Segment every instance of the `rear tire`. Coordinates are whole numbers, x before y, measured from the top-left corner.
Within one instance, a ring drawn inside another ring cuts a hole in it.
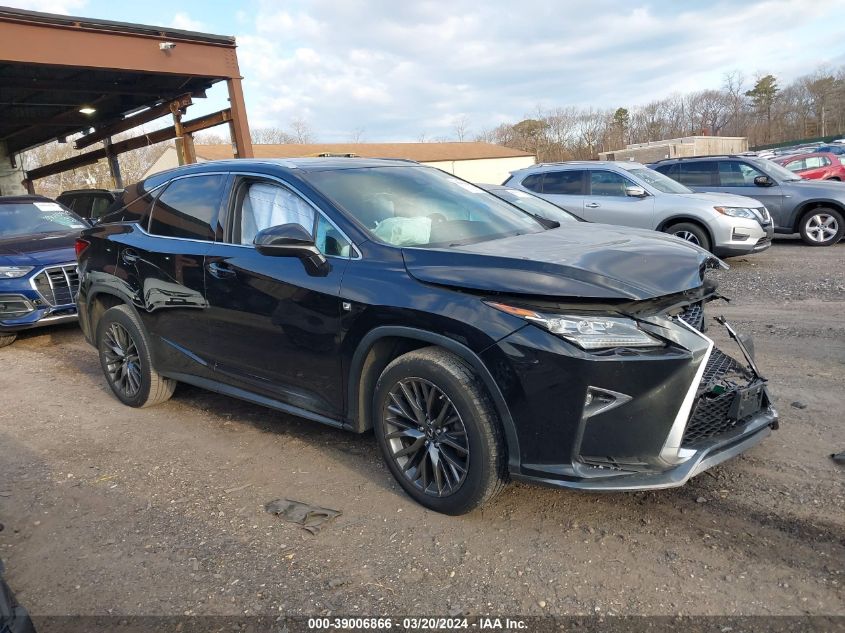
[[[2,348],[11,345],[15,341],[17,337],[17,333],[13,333],[9,334],[0,334],[0,348]]]
[[[670,226],[664,229],[665,232],[697,245],[706,250],[711,251],[711,244],[709,236],[705,230],[698,225],[688,222],[681,222]]]
[[[453,354],[436,346],[407,353],[391,362],[380,376],[375,389],[373,410],[375,433],[388,468],[405,491],[421,505],[444,514],[457,515],[469,512],[495,497],[507,483],[506,453],[499,419],[485,386],[473,369]]]
[[[176,381],[164,377],[157,373],[152,365],[147,336],[132,309],[124,304],[108,309],[100,319],[97,326],[96,340],[102,370],[113,393],[120,401],[129,406],[139,408],[156,405],[168,400],[174,392]]]
[[[807,212],[802,216],[799,226],[799,232],[802,239],[806,244],[813,246],[831,246],[840,241],[845,230],[845,221],[842,214],[835,209],[824,207],[818,207]]]

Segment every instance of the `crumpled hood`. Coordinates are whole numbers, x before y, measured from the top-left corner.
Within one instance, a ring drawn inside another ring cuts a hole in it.
[[[699,192],[690,194],[674,194],[689,199],[706,202],[715,206],[730,206],[748,208],[758,208],[765,205],[758,200],[749,197],[726,193],[716,192]]]
[[[74,245],[80,231],[76,231],[69,233],[60,233],[38,234],[26,236],[17,236],[11,239],[0,240],[0,266],[29,266],[40,267],[76,261]]]
[[[403,254],[409,274],[420,281],[457,288],[488,292],[558,298],[579,298],[644,300],[701,287],[705,269],[722,265],[720,260],[704,250],[674,237],[653,231],[598,224],[580,224],[541,232],[446,249],[404,248]]]

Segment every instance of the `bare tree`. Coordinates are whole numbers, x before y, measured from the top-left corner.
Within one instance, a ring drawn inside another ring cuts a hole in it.
[[[454,120],[453,127],[454,134],[458,142],[463,142],[468,134],[469,126],[469,118],[466,114],[462,114]]]
[[[312,132],[309,124],[305,119],[298,117],[292,120],[290,125],[292,142],[303,144],[307,144],[312,142]]]

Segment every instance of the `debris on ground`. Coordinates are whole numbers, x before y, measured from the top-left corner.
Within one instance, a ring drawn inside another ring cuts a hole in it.
[[[790,405],[794,408],[801,409],[806,409],[808,406],[804,403],[800,401],[793,401]]]
[[[343,512],[293,500],[281,498],[269,502],[264,506],[267,512],[280,516],[288,521],[302,525],[304,529],[313,534],[317,534],[326,524],[342,514]]]
[[[831,458],[837,463],[841,464],[845,464],[845,451],[842,451],[842,452],[831,454]]]

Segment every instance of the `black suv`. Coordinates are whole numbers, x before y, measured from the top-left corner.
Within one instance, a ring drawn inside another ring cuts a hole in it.
[[[757,199],[767,208],[774,221],[774,232],[788,234],[799,233],[803,241],[812,246],[830,246],[838,243],[845,233],[845,184],[833,181],[806,180],[770,160],[747,156],[728,155],[667,159],[649,166],[698,192],[717,192],[730,193]]]
[[[759,442],[778,421],[765,385],[748,354],[742,363],[720,353],[703,331],[703,303],[715,295],[704,271],[722,263],[702,249],[667,235],[627,228],[537,220],[488,192],[436,169],[407,162],[350,158],[314,158],[291,161],[221,161],[188,166],[153,176],[127,189],[114,211],[82,236],[78,245],[81,285],[78,302],[84,336],[98,349],[102,368],[113,393],[128,406],[143,407],[168,400],[179,380],[354,432],[373,430],[392,474],[415,500],[440,512],[462,514],[490,498],[511,477],[563,487],[596,490],[633,490],[671,487]]]

